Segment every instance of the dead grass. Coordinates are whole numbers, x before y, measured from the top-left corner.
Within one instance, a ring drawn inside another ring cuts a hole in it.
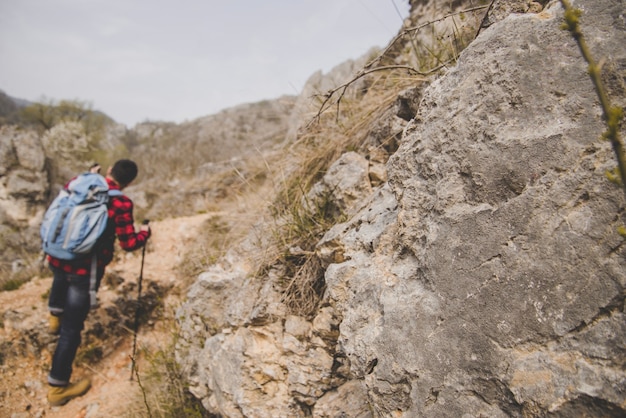
[[[372,124],[392,106],[400,90],[416,84],[416,80],[400,71],[391,71],[387,73],[368,76],[366,84],[369,88],[360,95],[345,95],[337,112],[325,112],[300,135],[297,141],[288,148],[277,173],[280,181],[277,185],[276,197],[271,208],[274,224],[271,246],[265,250],[266,257],[257,274],[262,276],[272,269],[283,272],[278,284],[282,292],[282,300],[292,314],[309,317],[316,313],[325,289],[324,280],[325,268],[315,253],[315,245],[330,228],[346,219],[346,214],[340,212],[333,203],[332,196],[322,196],[315,202],[307,201],[306,195],[314,184],[322,178],[332,163],[348,150],[368,154],[366,139]],[[387,138],[377,146],[386,153]]]
[[[281,302],[285,304],[290,312],[306,318],[313,318],[318,312],[321,299],[326,288],[324,278],[325,269],[321,261],[317,255],[313,254],[307,254],[302,256],[299,262],[302,262],[284,285]]]
[[[368,155],[372,150],[366,140],[373,124],[390,109],[402,90],[419,85],[426,80],[422,74],[431,74],[457,61],[461,51],[473,40],[484,14],[484,7],[478,7],[466,12],[454,13],[419,27],[408,29],[395,38],[387,49],[367,65],[368,71],[382,65],[389,59],[393,60],[391,51],[403,43],[408,49],[402,54],[407,64],[414,67],[413,72],[400,68],[368,72],[319,98],[321,108],[313,120],[289,148],[279,170],[274,170],[274,178],[280,178],[272,208],[274,221],[273,242],[266,254],[268,255],[258,274],[263,275],[272,269],[284,272],[278,284],[282,287],[283,301],[293,315],[314,316],[324,291],[324,267],[315,253],[315,245],[332,226],[344,220],[345,215],[332,210],[329,206],[333,202],[307,202],[305,197],[313,185],[322,178],[332,163],[348,150]],[[376,153],[388,156],[395,151],[395,137],[379,138]],[[422,40],[430,37],[430,42],[416,42],[418,34]]]
[[[52,274],[47,269],[43,269],[40,257],[38,254],[29,254],[25,252],[22,252],[21,263],[19,263],[16,269],[11,265],[7,264],[0,264],[0,291],[11,291],[19,289],[23,284],[29,281],[34,277],[39,275],[48,276]]]
[[[179,266],[178,270],[185,281],[190,285],[197,275],[216,262],[220,257],[224,255],[230,244],[233,238],[232,225],[220,215],[216,215],[203,222],[199,229],[202,230],[194,239]]]
[[[363,144],[371,124],[391,106],[402,89],[415,84],[415,78],[406,76],[403,72],[393,71],[388,74],[380,74],[368,76],[370,86],[362,98],[343,100],[334,107],[335,112],[327,111],[321,115],[318,121],[310,123],[307,130],[301,134],[297,141],[289,147],[285,160],[288,165],[284,171],[288,173],[284,178],[277,202],[279,211],[297,202],[325,173],[331,164],[347,151],[366,153]]]
[[[198,400],[193,397],[184,382],[183,374],[174,357],[174,343],[164,348],[153,352],[143,351],[142,356],[146,359],[147,365],[146,370],[136,372],[135,378],[140,388],[142,400],[130,406],[126,416],[134,418],[140,417],[157,418],[183,417],[196,418],[207,418],[212,417],[204,409]]]

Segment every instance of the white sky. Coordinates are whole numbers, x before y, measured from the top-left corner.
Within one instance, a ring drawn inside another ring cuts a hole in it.
[[[67,99],[84,101],[130,127],[147,119],[180,122],[211,114],[238,104],[275,98],[285,94],[298,94],[306,81],[317,70],[328,71],[345,60],[359,57],[375,46],[384,47],[401,28],[402,20],[408,13],[408,0],[62,0],[0,0],[0,90],[13,97],[35,101],[43,99]]]

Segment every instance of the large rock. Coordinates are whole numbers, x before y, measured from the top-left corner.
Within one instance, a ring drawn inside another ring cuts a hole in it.
[[[559,28],[563,13],[557,4],[538,15],[513,15],[485,30],[463,54],[457,66],[427,89],[418,114],[389,166],[389,177],[399,205],[397,221],[389,220],[384,232],[365,238],[360,231],[372,231],[361,221],[330,242],[346,261],[330,265],[326,274],[329,298],[342,317],[339,342],[351,365],[352,377],[365,381],[370,398],[382,415],[421,416],[541,416],[567,416],[572,410],[616,416],[623,414],[624,364],[623,290],[626,279],[621,236],[616,233],[624,201],[622,192],[607,181],[603,172],[616,164],[609,144],[599,141],[604,128],[593,87],[575,41]],[[583,29],[596,56],[609,58],[610,79],[624,74],[625,36],[621,1],[578,2],[585,10]]]
[[[30,255],[39,250],[40,242],[38,235],[38,229],[49,193],[49,182],[46,167],[46,157],[39,136],[33,131],[12,126],[1,126],[0,131],[0,250],[3,275],[7,275],[18,272],[26,264],[24,260]],[[6,266],[12,266],[10,273]]]
[[[355,152],[349,152],[342,155],[336,162],[331,165],[321,181],[314,185],[303,202],[303,206],[309,207],[310,210],[326,210],[333,213],[337,216],[342,213],[349,213],[353,210],[353,206],[371,194],[372,189],[371,186],[369,172],[369,163],[365,158]]]
[[[616,231],[623,222],[624,194],[603,175],[616,164],[609,144],[600,140],[604,127],[597,98],[576,42],[560,28],[563,12],[557,1],[538,14],[498,16],[462,54],[457,66],[424,90],[416,116],[406,129],[387,167],[389,181],[349,203],[357,211],[347,222],[334,226],[317,245],[317,254],[325,265],[326,293],[314,319],[288,316],[281,302],[277,277],[253,278],[253,270],[224,263],[201,275],[178,314],[182,330],[176,355],[190,378],[192,391],[212,413],[228,416],[515,417],[625,416],[625,364],[623,298],[626,281],[623,240]],[[615,104],[625,104],[626,39],[623,2],[619,0],[579,0],[575,4],[584,9],[583,30],[596,57],[605,57],[604,76]],[[366,165],[349,155],[343,161],[352,160],[361,180]],[[247,252],[240,251],[234,260],[245,266]]]
[[[39,220],[48,196],[49,186],[48,176],[45,166],[45,154],[40,138],[34,131],[20,129],[10,126],[0,127],[0,210],[7,216],[2,222],[18,226],[23,226],[29,223],[34,226]]]
[[[90,137],[86,132],[84,126],[78,122],[62,122],[52,127],[42,135],[41,140],[46,156],[51,160],[50,175],[51,183],[55,186],[62,185],[79,173],[86,171],[91,163],[90,156]]]
[[[45,167],[45,156],[42,144],[40,139],[36,132],[31,130],[21,131],[20,134],[13,137],[13,146],[15,150],[19,164],[26,169],[38,172],[43,172]]]

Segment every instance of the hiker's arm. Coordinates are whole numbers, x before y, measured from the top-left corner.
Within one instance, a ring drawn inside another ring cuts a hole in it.
[[[149,228],[143,228],[138,232],[135,231],[133,215],[133,205],[131,200],[126,198],[127,199],[114,199],[115,213],[114,217],[116,234],[118,238],[120,246],[127,251],[131,251],[144,246],[150,235],[150,231]]]

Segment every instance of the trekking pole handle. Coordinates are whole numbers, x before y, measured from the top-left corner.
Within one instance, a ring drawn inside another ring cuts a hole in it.
[[[149,232],[149,224],[150,220],[148,219],[144,219],[142,222],[142,230],[148,230]],[[148,229],[144,229],[143,227],[148,227]],[[144,246],[144,251],[145,249],[145,244]]]

